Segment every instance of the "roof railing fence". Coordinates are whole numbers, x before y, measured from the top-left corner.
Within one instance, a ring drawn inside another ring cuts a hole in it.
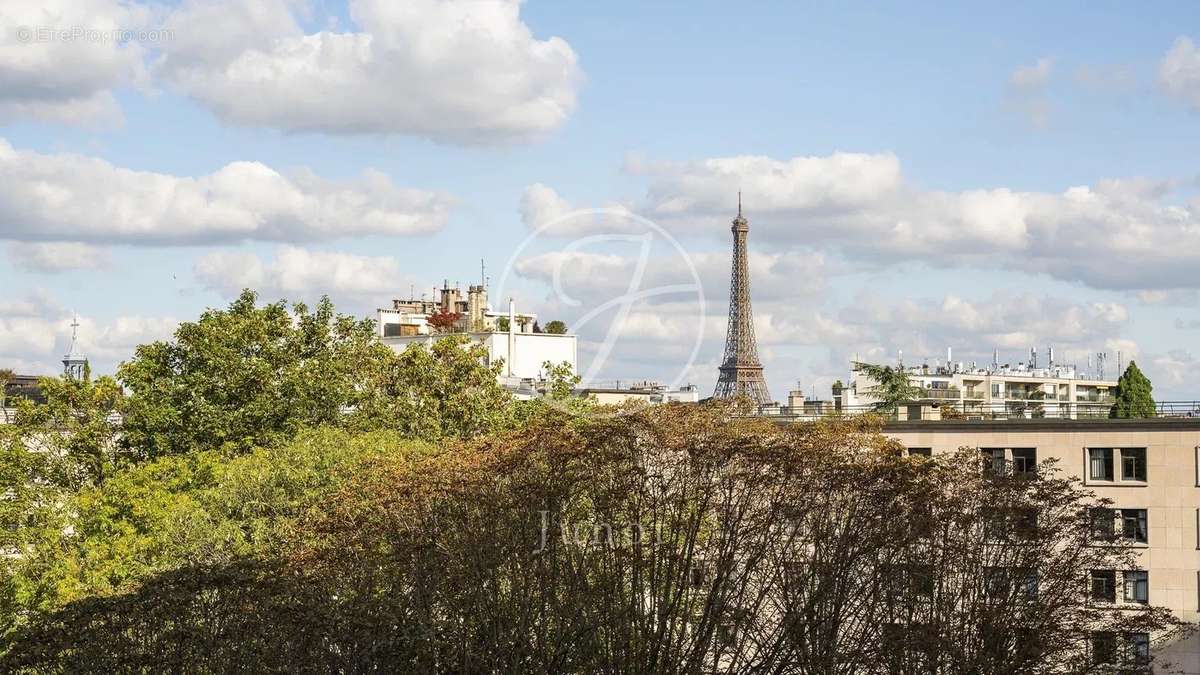
[[[1006,401],[990,402],[952,401],[909,403],[902,403],[890,410],[882,410],[875,405],[862,405],[837,407],[828,403],[818,408],[792,409],[787,406],[767,406],[760,409],[759,415],[786,417],[799,420],[815,420],[833,417],[873,413],[892,421],[993,420],[1052,419],[1118,419],[1129,415],[1113,416],[1111,402],[1067,401],[1049,399],[1044,401]],[[1200,418],[1200,400],[1187,401],[1160,401],[1155,404],[1155,417],[1168,418]]]

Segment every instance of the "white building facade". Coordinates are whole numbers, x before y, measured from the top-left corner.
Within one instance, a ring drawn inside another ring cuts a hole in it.
[[[969,418],[1067,418],[1106,417],[1113,403],[1117,382],[1079,371],[1074,366],[1053,364],[1040,368],[1025,363],[979,367],[951,363],[948,358],[947,365],[903,367],[913,385],[921,389],[921,395],[900,411],[902,415],[920,414],[925,419],[937,408],[945,407]],[[835,385],[833,393],[838,409],[849,412],[870,409],[878,400],[870,392],[878,384],[857,364],[853,364],[848,385]]]

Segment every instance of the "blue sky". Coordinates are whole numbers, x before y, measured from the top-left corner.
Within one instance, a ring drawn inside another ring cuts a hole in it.
[[[989,360],[994,347],[1015,362],[1033,345],[1081,362],[1096,350],[1137,358],[1164,398],[1200,396],[1199,310],[1200,180],[1200,10],[1192,3],[973,4],[883,3],[848,9],[841,3],[609,3],[490,2],[221,3],[7,2],[0,9],[0,112],[0,174],[0,246],[6,248],[0,315],[0,361],[41,373],[57,368],[72,308],[82,316],[81,340],[100,370],[110,370],[140,342],[158,338],[249,284],[268,298],[311,299],[328,293],[344,310],[364,315],[410,288],[477,279],[480,257],[497,278],[520,240],[554,216],[576,208],[614,206],[658,223],[691,255],[707,301],[704,313],[687,297],[638,303],[603,374],[611,378],[685,379],[711,389],[724,331],[730,220],[740,188],[750,220],[755,307],[768,382],[780,398],[795,381],[824,395],[851,357],[937,359],[952,345],[959,360]],[[623,289],[631,249],[610,243],[563,254],[572,239],[622,226],[602,217],[571,236],[544,236],[517,266],[508,293],[541,316],[571,319]],[[132,30],[132,43],[59,36],[23,41],[20,28]],[[674,283],[687,263],[659,241],[647,277]],[[563,276],[580,305],[571,307],[546,283],[551,267],[566,260]],[[698,329],[705,338],[698,360],[688,364],[686,349]],[[603,337],[594,323],[581,337],[585,355]]]

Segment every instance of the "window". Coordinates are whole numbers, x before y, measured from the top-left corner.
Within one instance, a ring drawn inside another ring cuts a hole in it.
[[[730,647],[734,646],[737,640],[738,629],[736,623],[732,621],[724,621],[717,624],[716,629],[716,640],[718,644],[723,647]]]
[[[1011,597],[1019,601],[1030,602],[1035,601],[1038,596],[1039,578],[1036,570],[1024,567],[989,567],[984,569],[984,588],[986,596],[993,600],[1004,600]]]
[[[881,573],[885,575],[884,582],[888,599],[891,604],[899,604],[910,605],[916,602],[932,600],[934,592],[934,580],[931,567],[927,565],[912,564],[893,565],[882,569]]]
[[[986,596],[992,600],[1001,600],[1007,597],[1009,589],[1009,581],[1008,570],[1002,567],[989,567],[984,569],[984,587]]]
[[[1126,656],[1126,663],[1141,666],[1149,664],[1150,660],[1150,642],[1148,633],[1127,633],[1125,636]]]
[[[1148,604],[1148,572],[1139,570],[1125,571],[1123,577],[1124,587],[1123,600],[1127,602],[1144,604]]]
[[[1091,632],[1090,639],[1091,662],[1096,665],[1146,666],[1150,661],[1149,646],[1150,642],[1148,633],[1123,633],[1119,635],[1113,632]]]
[[[913,448],[907,448],[909,456],[916,456],[931,457],[932,453],[932,449],[929,447],[917,447]]]
[[[983,528],[984,540],[991,542],[1002,541],[1006,540],[1008,535],[1007,524],[1004,511],[998,508],[986,508],[984,511]]]
[[[1145,482],[1147,478],[1146,463],[1146,448],[1121,448],[1122,480],[1127,481],[1138,481]]]
[[[1090,510],[1090,521],[1092,536],[1093,538],[1100,541],[1113,541],[1116,537],[1115,526],[1116,514],[1115,510],[1111,508],[1101,507],[1097,507]]]
[[[980,452],[983,458],[983,466],[985,471],[989,471],[998,474],[1003,474],[1006,469],[1006,454],[1004,448],[981,448]]]
[[[1036,475],[1037,463],[1037,453],[1036,448],[1013,448],[1012,453],[1013,474],[1018,476],[1025,477],[1032,477]]]
[[[1037,533],[1037,510],[1030,507],[1021,507],[1012,509],[1009,514],[1009,526],[1011,531],[1017,538],[1024,539],[1031,539],[1036,537]]]
[[[750,617],[744,609],[734,607],[728,610],[726,614],[720,618],[715,627],[715,638],[718,646],[727,648],[735,646],[741,637],[741,625]]]
[[[1017,591],[1020,598],[1026,601],[1032,602],[1037,600],[1039,592],[1039,577],[1036,570],[1029,568],[1017,568],[1015,572],[1018,585]]]
[[[1028,540],[1036,537],[1038,532],[1037,524],[1038,518],[1037,509],[1030,507],[1014,507],[1004,508],[993,507],[984,509],[983,518],[983,532],[985,540],[991,542],[1002,542],[1014,539]]]
[[[1138,543],[1148,543],[1148,521],[1146,509],[1119,509],[1122,526],[1122,537],[1127,540]]]
[[[1113,452],[1111,448],[1092,448],[1088,450],[1089,456],[1089,479],[1097,481],[1110,481],[1114,480],[1113,463]]]
[[[1093,664],[1098,665],[1112,664],[1116,662],[1116,637],[1115,633],[1107,632],[1093,632],[1091,635],[1091,660]]]
[[[1003,395],[1001,391],[1001,385],[998,383],[993,383],[991,386],[991,396],[994,398],[1003,398]]]
[[[1112,570],[1091,570],[1089,598],[1095,602],[1102,602],[1111,603],[1116,601],[1116,572]]]

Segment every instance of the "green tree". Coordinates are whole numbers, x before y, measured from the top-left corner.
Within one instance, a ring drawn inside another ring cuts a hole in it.
[[[560,320],[552,320],[547,323],[544,329],[544,332],[550,334],[566,334],[568,329],[565,323]]]
[[[119,367],[118,376],[129,392],[123,430],[126,447],[148,458],[229,444],[240,451],[290,438],[301,426],[339,425],[346,411],[357,405],[366,375],[379,370],[392,352],[376,340],[373,322],[336,314],[329,298],[323,298],[312,311],[302,303],[294,304],[290,312],[283,301],[257,307],[255,293],[247,289],[225,310],[208,310],[195,322],[181,323],[172,340],[139,346],[133,358]]]
[[[1118,380],[1116,399],[1110,411],[1110,417],[1117,418],[1147,418],[1156,416],[1156,406],[1152,392],[1152,385],[1150,381],[1137,366],[1135,361],[1131,360],[1125,371]]]
[[[864,373],[876,383],[864,393],[878,400],[873,407],[877,412],[886,413],[894,413],[900,404],[913,401],[919,399],[922,393],[921,388],[913,384],[907,372],[900,366],[885,366],[860,362],[854,364],[855,369]]]
[[[497,332],[508,332],[510,328],[510,320],[506,317],[500,317],[497,321]]]
[[[320,509],[323,501],[367,462],[385,456],[416,456],[429,451],[423,444],[403,441],[395,432],[355,433],[328,428],[303,431],[289,443],[233,456],[214,450],[166,456],[121,470],[102,484],[59,496],[60,506],[40,522],[25,522],[24,556],[8,560],[7,593],[0,595],[0,634],[20,624],[22,616],[55,609],[82,599],[131,592],[152,576],[190,565],[224,565],[236,560],[262,560],[277,555],[283,546],[294,544],[295,521],[310,509]]]
[[[354,410],[348,415],[348,423],[359,429],[391,428],[409,437],[434,440],[445,437],[467,438],[513,425],[514,399],[498,382],[504,360],[489,361],[487,348],[462,335],[451,335],[437,339],[429,346],[419,343],[410,344],[403,352],[375,361],[366,377]]]
[[[63,378],[44,378],[40,380],[38,401],[24,397],[18,398],[6,423],[0,425],[0,637],[7,631],[8,621],[24,614],[11,607],[20,593],[13,571],[40,537],[48,532],[61,541],[65,527],[62,520],[72,511],[71,497],[78,492],[103,483],[128,463],[118,442],[117,412],[122,392],[114,379],[106,377],[93,380],[89,377],[80,380]]]

